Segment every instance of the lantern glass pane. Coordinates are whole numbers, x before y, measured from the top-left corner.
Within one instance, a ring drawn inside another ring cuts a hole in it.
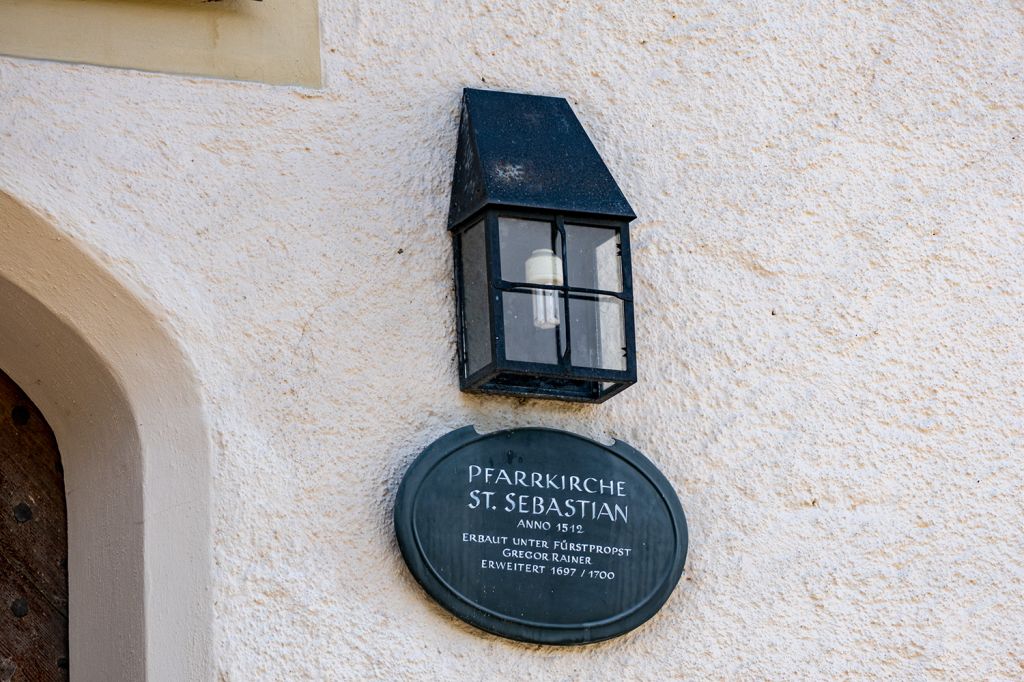
[[[549,290],[521,290],[503,292],[502,297],[506,360],[557,365],[566,347],[564,320],[565,316],[564,295],[560,292]]]
[[[571,335],[572,365],[580,367],[624,371],[627,367],[623,301],[613,296],[575,294],[570,297],[569,304]]]
[[[557,267],[561,268],[561,245],[558,233],[553,224],[546,221],[529,220],[500,216],[498,225],[501,279],[510,282],[541,284],[553,284],[549,281],[530,281],[526,271],[526,263],[536,251],[551,250],[551,255],[559,259]]]
[[[467,377],[491,362],[491,333],[488,306],[488,288],[484,224],[481,220],[461,234],[461,261],[463,308],[464,346],[466,361],[465,371]]]
[[[622,277],[619,233],[617,229],[568,224],[565,225],[567,266],[569,287],[576,287],[617,292],[622,292]]]

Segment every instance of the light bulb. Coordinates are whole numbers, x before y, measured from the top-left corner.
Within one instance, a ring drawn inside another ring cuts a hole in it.
[[[526,261],[525,266],[526,280],[529,284],[559,286],[563,285],[562,263],[561,258],[555,255],[553,249],[536,249]],[[558,298],[558,291],[547,290],[534,290],[532,296],[534,326],[539,329],[551,329],[560,325]]]

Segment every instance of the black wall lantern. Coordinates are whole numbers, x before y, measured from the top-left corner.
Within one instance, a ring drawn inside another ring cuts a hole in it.
[[[454,245],[461,390],[599,403],[637,381],[628,225],[636,216],[565,99],[469,89],[464,90],[448,225]]]

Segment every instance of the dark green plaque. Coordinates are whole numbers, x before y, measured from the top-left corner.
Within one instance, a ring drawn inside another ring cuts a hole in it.
[[[687,532],[684,514],[672,486],[647,458],[621,441],[607,446],[564,432],[535,427],[480,435],[470,426],[451,432],[428,447],[410,467],[399,489],[395,511],[396,530],[401,551],[413,575],[433,598],[460,618],[487,631],[517,640],[551,644],[580,644],[616,637],[644,623],[665,603],[681,576],[687,549]]]

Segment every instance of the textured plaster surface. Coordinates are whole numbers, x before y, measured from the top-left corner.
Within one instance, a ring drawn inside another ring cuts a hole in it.
[[[442,2],[321,2],[324,89],[307,90],[0,58],[0,188],[48,214],[144,300],[155,301],[196,370],[217,447],[214,480],[214,663],[220,679],[824,679],[1020,679],[1024,674],[1024,140],[1024,10],[1015,2],[845,3],[446,3]],[[422,594],[399,558],[389,515],[404,467],[433,439],[468,422],[484,430],[538,424],[631,443],[657,463],[679,492],[690,523],[690,553],[684,578],[661,614],[633,633],[599,646],[560,649],[513,644],[458,623]],[[603,406],[578,406],[463,396],[456,388],[449,244],[445,224],[460,89],[467,85],[568,96],[638,215],[633,234],[640,383]]]

